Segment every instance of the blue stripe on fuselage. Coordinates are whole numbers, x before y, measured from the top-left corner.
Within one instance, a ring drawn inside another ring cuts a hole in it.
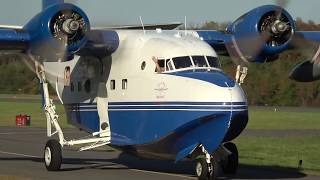
[[[113,103],[109,102],[109,115],[111,126],[113,143],[117,145],[128,145],[149,143],[169,134],[187,123],[206,116],[225,116],[225,118],[230,119],[231,108],[233,111],[233,116],[239,113],[247,111],[247,107],[246,102],[237,102],[233,103],[215,102],[207,103],[209,102],[162,102],[162,106],[154,106],[159,102],[117,102]],[[67,106],[67,111],[72,114],[74,123],[78,123],[93,132],[99,131],[99,117],[97,111],[97,104],[75,104]],[[181,104],[181,105],[172,107],[174,104]],[[113,106],[122,106],[120,107],[111,107]],[[136,108],[136,110],[132,110],[131,108]],[[184,105],[189,103],[189,106]],[[230,104],[228,105],[221,105],[223,104]],[[215,104],[213,105],[207,105],[209,104]],[[201,107],[203,105],[206,107]]]
[[[190,78],[200,80],[214,84],[221,87],[234,87],[235,85],[235,81],[230,78],[224,73],[220,71],[214,70],[209,71],[197,70],[191,70],[193,71],[187,70],[189,71],[184,71],[169,73],[171,75],[177,76]]]
[[[222,106],[227,105],[247,105],[247,103],[245,102],[192,102],[174,101],[156,101],[158,102],[151,101],[148,101],[144,102],[109,102],[109,106],[124,105],[124,106],[139,105],[146,105],[144,106],[153,105],[169,105],[167,106],[174,105],[191,105],[189,106],[196,105],[201,105],[205,106],[220,105]],[[86,107],[97,106],[97,104],[95,103],[82,103],[80,104],[69,104],[68,107]]]
[[[234,103],[228,102],[110,102],[108,108],[110,111],[115,110],[135,110],[133,109],[140,110],[185,110],[209,110],[207,111],[214,110],[226,111],[235,110],[246,110],[247,106],[246,102],[232,102]],[[97,104],[75,104],[74,105],[70,105],[66,108],[69,110],[76,111],[89,111],[96,110],[97,108]]]

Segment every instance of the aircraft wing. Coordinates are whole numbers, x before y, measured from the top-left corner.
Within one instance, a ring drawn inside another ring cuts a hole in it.
[[[234,35],[226,32],[225,31],[209,30],[199,30],[197,31],[196,31],[200,38],[204,40],[206,42],[212,47],[220,54],[224,53],[222,54],[228,53],[227,50],[226,45],[230,43],[232,43]],[[320,43],[320,31],[297,31],[293,36],[293,38],[297,38],[311,42],[316,43]],[[287,46],[286,50],[293,48],[294,44],[292,43],[291,42],[291,46]]]
[[[227,33],[223,31],[209,30],[198,30],[197,33],[202,40],[206,42],[219,54],[223,54],[228,55],[226,44],[231,42],[231,39],[232,35],[228,34]]]
[[[178,22],[177,23],[161,24],[148,24],[144,25],[144,29],[147,30],[153,30],[158,29],[167,30],[171,30],[175,29],[183,24]],[[130,25],[126,26],[122,26],[106,27],[94,27],[91,29],[96,30],[142,30],[143,28],[143,26],[141,25]]]
[[[237,37],[232,34],[226,32],[218,31],[197,31],[198,35],[202,39],[206,42],[217,51],[218,54],[222,55],[231,56],[235,62],[241,64],[250,62],[255,63],[262,63],[276,60],[278,57],[278,55],[287,50],[291,49],[300,48],[303,46],[303,48],[312,48],[316,47],[309,44],[320,44],[320,31],[297,31],[293,34],[292,38],[293,40],[288,43],[284,46],[280,48],[272,47],[268,46],[265,44],[257,43],[255,39],[247,39],[243,42],[236,42],[242,37]],[[320,80],[320,46],[316,54],[311,54],[309,59],[307,59],[303,62],[295,66],[290,75],[291,79],[301,82],[310,82]],[[254,44],[248,47],[254,50],[256,47],[253,46],[260,46],[254,57],[245,53],[250,52],[242,46],[246,47],[246,43],[249,44]]]
[[[0,29],[8,29],[21,30],[23,29],[23,26],[8,25],[7,25],[0,25]]]
[[[296,33],[296,37],[302,38],[302,39],[314,42],[320,42],[320,31],[297,31]]]
[[[21,26],[12,26],[0,25],[0,51],[10,51],[21,52],[26,50],[28,46],[29,40],[30,40],[29,33],[24,31]]]
[[[280,54],[289,49],[300,49],[302,46],[307,47],[312,44],[309,48],[314,48],[314,44],[319,44],[320,42],[320,31],[301,31],[297,30],[296,23],[290,14],[286,10],[279,6],[271,5],[264,5],[250,11],[240,17],[232,23],[228,25],[225,31],[196,31],[200,38],[202,39],[215,49],[219,54],[229,55],[234,62],[238,65],[247,66],[248,63],[260,63],[271,62],[277,60]],[[311,54],[309,59],[295,67],[291,74],[291,78],[298,81],[307,82],[316,80],[320,80],[320,47],[316,54]]]

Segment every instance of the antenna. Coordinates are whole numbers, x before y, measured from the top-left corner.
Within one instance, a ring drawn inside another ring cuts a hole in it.
[[[143,21],[141,16],[139,16],[140,22],[142,26],[144,34],[146,34],[146,33]]]
[[[185,36],[187,36],[187,16],[185,16],[185,23],[184,21],[185,29]]]

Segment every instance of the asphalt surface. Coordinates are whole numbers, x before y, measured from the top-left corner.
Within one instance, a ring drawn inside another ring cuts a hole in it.
[[[42,155],[44,146],[47,140],[45,129],[29,128],[8,128],[0,127],[0,180],[2,175],[6,175],[35,180],[45,180],[43,179],[54,180],[58,179],[60,180],[69,179],[84,180],[93,179],[91,180],[109,179],[120,180],[125,179],[136,180],[147,179],[162,180],[196,179],[194,175],[193,163],[189,162],[184,162],[176,164],[168,161],[144,160],[139,159],[108,148],[100,149],[95,151],[79,152],[75,149],[65,149],[63,153],[64,160],[62,170],[58,172],[47,172],[44,166]],[[304,174],[283,169],[266,167],[265,168],[241,165],[238,174],[233,177],[220,177],[220,179],[279,179],[283,180],[288,179],[294,179],[311,180],[320,179],[320,177],[311,177]],[[80,137],[86,135],[75,130],[66,130],[64,134],[68,137]],[[259,132],[246,132],[245,136],[256,135]]]

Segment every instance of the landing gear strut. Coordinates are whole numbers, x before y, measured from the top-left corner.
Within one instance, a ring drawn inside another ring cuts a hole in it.
[[[79,151],[84,151],[92,149],[110,144],[111,138],[109,134],[102,130],[102,131],[92,133],[92,137],[87,137],[75,140],[66,140],[63,132],[58,121],[59,117],[56,111],[56,107],[52,99],[50,99],[47,80],[45,74],[43,65],[36,63],[35,65],[38,78],[41,80],[42,88],[43,92],[44,106],[45,113],[47,121],[47,137],[51,137],[57,134],[59,140],[49,140],[46,145],[44,150],[44,154],[45,166],[48,171],[56,171],[60,170],[62,161],[62,148],[65,146],[86,145],[79,149]],[[55,132],[52,132],[52,125],[55,130]],[[56,81],[56,90],[58,85]]]

